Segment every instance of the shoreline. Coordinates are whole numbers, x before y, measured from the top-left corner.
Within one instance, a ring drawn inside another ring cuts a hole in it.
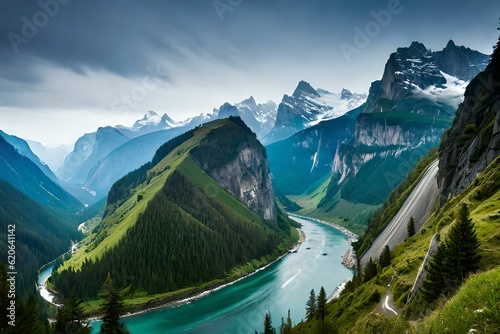
[[[265,269],[283,259],[286,255],[290,254],[293,250],[298,250],[303,243],[307,238],[304,232],[301,228],[297,228],[299,235],[299,240],[286,252],[267,264],[257,269],[250,273],[226,283],[221,284],[207,290],[196,293],[192,296],[189,297],[171,301],[162,301],[162,298],[157,300],[153,299],[141,305],[132,308],[136,308],[141,310],[135,311],[130,311],[120,316],[122,318],[132,317],[159,310],[170,307],[178,307],[200,299],[212,293],[237,283],[242,280],[251,276]],[[319,219],[287,213],[290,216],[294,216],[298,218],[310,220],[331,226],[342,232],[346,237],[350,245],[351,243],[357,239],[357,235],[343,227],[336,224],[319,220]],[[329,300],[337,297],[343,289],[346,282],[342,282],[331,294]],[[89,323],[100,321],[101,317],[92,315],[84,320]],[[142,309],[141,308],[148,304],[154,304],[158,304]]]
[[[198,293],[192,296],[178,300],[166,302],[162,303],[161,299],[157,301],[160,305],[154,306],[138,311],[128,312],[120,316],[122,318],[131,317],[170,307],[178,307],[202,298],[212,293],[232,285],[261,271],[281,260],[293,250],[298,248],[306,239],[306,235],[301,229],[297,228],[299,232],[299,239],[290,250],[280,256],[269,263],[243,276],[228,282]],[[86,319],[89,323],[101,320],[101,316],[92,316]],[[156,302],[152,300],[142,305]]]
[[[354,242],[358,240],[359,236],[353,232],[342,226],[334,223],[322,220],[315,218],[287,212],[286,214],[290,216],[293,216],[298,218],[310,220],[327,225],[328,225],[338,230],[347,236],[346,237],[346,238],[350,246],[351,245],[353,241]]]
[[[346,228],[337,224],[330,222],[311,217],[304,216],[292,213],[287,212],[286,214],[297,218],[310,220],[326,225],[330,226],[338,230],[344,234],[349,245],[349,249],[346,251],[342,257],[342,264],[347,268],[353,270],[357,269],[357,258],[354,250],[352,247],[352,243],[357,241],[359,236]]]

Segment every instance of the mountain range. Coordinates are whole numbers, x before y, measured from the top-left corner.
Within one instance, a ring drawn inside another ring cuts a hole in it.
[[[340,118],[329,120],[308,128],[285,140],[268,146],[269,160],[277,192],[287,197],[303,208],[300,212],[322,218],[334,219],[339,223],[362,231],[369,217],[388,194],[406,175],[431,146],[437,146],[442,134],[452,123],[456,109],[462,100],[467,82],[471,75],[486,67],[489,57],[476,51],[457,46],[451,40],[442,51],[432,52],[419,42],[413,42],[408,48],[398,48],[388,59],[381,79],[372,83],[365,104]],[[444,60],[443,53],[449,56]]]
[[[437,151],[425,158],[391,194],[380,211],[371,217],[369,225],[358,242],[353,244],[362,266],[337,299],[333,299],[327,307],[324,327],[334,328],[338,333],[472,333],[477,332],[496,333],[499,327],[498,304],[493,301],[499,289],[500,237],[499,221],[500,175],[500,103],[500,39],[487,67],[473,78],[467,86],[463,103],[458,108],[451,126],[444,132]],[[435,205],[429,208],[422,223],[412,233],[407,220],[399,226],[391,224],[397,217],[411,209],[405,205],[411,197],[420,191],[419,186],[430,169],[436,171],[430,179],[440,194]],[[308,333],[322,325],[318,319],[314,319],[300,324],[290,333]],[[408,233],[397,243],[377,238],[387,231],[391,232],[400,228]],[[362,261],[373,245],[383,246],[391,244],[380,257]],[[471,75],[466,71],[457,75]]]
[[[294,97],[285,96],[279,108],[274,102],[257,103],[253,96],[241,102],[234,104],[226,103],[209,113],[189,118],[183,121],[175,121],[165,113],[161,116],[153,111],[149,111],[131,126],[101,127],[96,132],[86,134],[78,139],[72,151],[67,155],[62,166],[54,172],[64,188],[85,203],[91,204],[106,196],[114,182],[131,171],[150,161],[156,151],[162,144],[180,134],[202,124],[213,120],[226,118],[230,116],[239,116],[256,134],[258,139],[264,140],[275,138],[274,132],[282,126],[287,130],[279,132],[287,136],[293,134],[307,126],[317,123],[324,119],[330,119],[340,116],[350,108],[359,105],[367,97],[362,94],[353,93],[345,89],[339,94],[319,89],[317,93],[310,85],[302,81],[295,90]],[[308,119],[309,121],[299,126],[292,125],[297,121],[284,116],[288,111],[278,111],[291,99],[295,100],[295,113],[306,114],[318,108]],[[318,101],[309,100],[305,97],[312,92]],[[313,106],[320,103],[322,107]],[[37,147],[40,152],[44,152],[41,148]]]

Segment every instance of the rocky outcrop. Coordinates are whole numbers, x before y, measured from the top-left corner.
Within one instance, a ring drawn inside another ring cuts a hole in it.
[[[237,157],[232,161],[219,168],[209,171],[209,175],[224,188],[243,203],[251,210],[264,219],[276,221],[276,214],[274,200],[274,194],[266,155],[262,147],[255,147],[247,146],[240,149]]]
[[[440,145],[439,182],[443,200],[450,194],[455,195],[459,193],[469,185],[476,178],[477,174],[483,171],[500,153],[500,52],[497,48],[488,67],[471,81],[467,88],[464,101],[459,108],[452,127],[444,135]]]
[[[277,217],[274,198],[274,194],[266,151],[260,142],[256,139],[256,135],[250,129],[239,117],[230,117],[228,121],[221,126],[210,131],[197,147],[193,148],[190,153],[196,163],[221,186],[251,210],[262,218],[276,222]]]
[[[392,110],[397,107],[401,108],[400,102],[410,97],[420,90],[424,90],[435,86],[438,90],[444,88],[447,83],[446,75],[450,75],[459,79],[468,81],[485,68],[488,61],[488,56],[463,46],[456,46],[452,40],[442,51],[432,52],[426,48],[424,44],[415,41],[408,47],[398,48],[396,52],[390,55],[388,62],[386,63],[382,79],[372,84],[364,112],[379,112]],[[421,107],[416,111],[412,106],[407,112],[417,112],[425,114],[435,114],[440,105]]]
[[[463,80],[470,81],[481,71],[485,68],[489,61],[489,57],[479,52],[463,46],[457,46],[451,39],[442,51],[438,51],[434,53],[437,66],[444,72]]]
[[[351,248],[349,248],[344,254],[342,257],[342,261],[341,263],[345,266],[350,269],[355,269],[357,266],[357,262],[356,255],[353,249]]]

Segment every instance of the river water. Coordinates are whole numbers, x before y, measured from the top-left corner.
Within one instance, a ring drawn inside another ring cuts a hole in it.
[[[318,293],[322,285],[329,296],[333,294],[337,287],[352,277],[353,272],[342,265],[342,256],[349,247],[345,235],[332,227],[305,219],[292,218],[302,224],[306,239],[297,253],[291,253],[264,269],[233,284],[213,292],[202,298],[177,307],[167,307],[128,317],[122,319],[132,333],[181,333],[254,334],[255,330],[262,331],[265,312],[271,312],[274,327],[279,328],[282,316],[285,320],[290,309],[292,321],[296,324],[305,317],[305,305],[311,289]],[[98,332],[100,323],[94,321],[92,334]]]

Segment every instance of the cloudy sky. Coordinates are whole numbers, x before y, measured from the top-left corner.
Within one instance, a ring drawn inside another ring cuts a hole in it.
[[[366,92],[371,82],[381,77],[384,65],[390,53],[417,40],[433,50],[442,49],[449,40],[489,54],[498,37],[497,27],[500,14],[500,0],[368,0],[362,1],[340,0],[150,0],[146,1],[114,0],[99,1],[95,0],[2,0],[0,4],[0,129],[23,138],[36,140],[48,145],[71,144],[85,132],[95,131],[98,126],[122,124],[130,125],[148,110],[166,113],[177,120],[208,112],[226,102],[238,102],[252,95],[261,103],[271,99],[279,103],[284,93],[292,93],[299,80],[306,80],[314,86],[338,92],[344,87],[359,92]]]

